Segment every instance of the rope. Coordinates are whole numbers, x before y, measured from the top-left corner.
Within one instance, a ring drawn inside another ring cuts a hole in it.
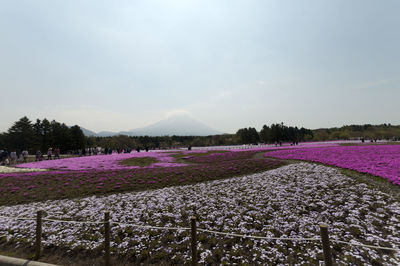
[[[11,220],[37,220],[34,218],[18,217],[14,217],[2,216],[0,215],[0,218]]]
[[[55,222],[66,223],[83,224],[101,224],[104,222],[100,222],[82,221],[77,221],[52,219],[43,218],[42,221]],[[36,220],[36,218],[17,217],[14,217],[0,216],[0,218],[2,218],[10,220]]]
[[[400,252],[400,249],[386,247],[378,246],[368,245],[356,243],[348,242],[337,240],[330,240],[330,241],[338,243],[345,244],[352,246],[357,246],[370,248],[386,250],[395,251]]]
[[[203,229],[196,229],[199,231],[204,232],[217,234],[222,235],[239,237],[246,238],[262,239],[269,240],[280,240],[299,241],[319,241],[322,239],[318,238],[292,238],[286,237],[288,238],[282,237],[265,237],[261,236],[243,235],[239,234],[222,232],[209,230]]]
[[[302,238],[280,237],[265,237],[261,236],[245,235],[233,233],[223,232],[197,228],[197,231],[201,232],[210,233],[221,235],[237,237],[258,239],[271,240],[299,241],[320,241],[322,238]],[[167,227],[155,226],[141,225],[109,221],[110,224],[114,224],[134,227],[147,229],[166,230],[175,230],[180,231],[191,230],[191,228],[185,227]],[[332,242],[353,246],[357,246],[369,248],[379,249],[400,252],[400,249],[378,246],[368,245],[331,239],[329,240]],[[81,224],[102,224],[105,222],[79,221],[64,220],[48,219],[45,218],[41,221],[56,222],[62,223]],[[0,218],[11,220],[36,220],[35,218],[17,217],[9,217],[0,215]],[[6,235],[0,235],[0,237],[6,237]]]
[[[140,225],[125,223],[116,222],[110,221],[110,223],[115,224],[129,226],[141,228],[150,229],[155,229],[172,230],[182,230],[180,231],[187,230],[191,230],[191,228],[185,227],[164,227],[154,226]]]
[[[79,221],[63,220],[47,219],[42,219],[42,221],[55,222],[66,223],[83,224],[102,224],[105,222],[100,222],[84,221]]]

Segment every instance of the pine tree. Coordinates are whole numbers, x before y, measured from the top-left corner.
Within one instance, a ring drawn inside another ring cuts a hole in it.
[[[7,134],[8,136],[8,143],[9,149],[17,151],[18,153],[25,149],[29,149],[31,148],[33,143],[34,143],[34,132],[31,121],[25,116],[18,121],[14,123],[12,127],[10,127]]]

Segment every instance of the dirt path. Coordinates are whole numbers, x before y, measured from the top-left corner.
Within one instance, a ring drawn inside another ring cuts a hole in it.
[[[43,171],[47,171],[47,169],[43,169],[25,168],[18,168],[10,166],[0,166],[0,173],[8,173],[25,172],[34,172]]]

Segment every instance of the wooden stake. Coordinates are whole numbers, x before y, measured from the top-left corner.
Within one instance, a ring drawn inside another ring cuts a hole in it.
[[[104,247],[105,255],[104,253],[105,264],[106,266],[110,266],[111,265],[110,260],[110,227],[109,216],[109,212],[105,212],[104,220],[105,236]]]
[[[330,247],[330,244],[328,232],[328,225],[320,223],[322,224],[318,225],[320,226],[320,231],[323,248],[324,257],[325,265],[327,266],[331,266],[333,265]]]
[[[36,223],[37,221],[36,228],[36,234],[35,251],[35,255],[34,260],[39,260],[41,256],[41,247],[42,229],[42,210],[38,210],[40,211],[37,211],[37,218]]]
[[[191,242],[192,260],[192,264],[193,266],[197,266],[198,265],[197,254],[197,242],[196,217],[193,216],[189,219],[191,219]]]

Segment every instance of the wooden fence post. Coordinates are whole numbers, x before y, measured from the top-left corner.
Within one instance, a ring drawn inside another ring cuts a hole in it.
[[[328,232],[328,225],[320,223],[322,224],[318,225],[320,226],[320,231],[323,248],[324,257],[325,265],[328,266],[332,266],[333,264],[331,252],[330,248],[330,244]]]
[[[36,227],[36,236],[35,249],[35,253],[34,260],[39,260],[41,256],[41,247],[42,229],[42,210],[38,210],[37,212]]]
[[[197,217],[193,216],[191,218],[191,242],[192,260],[192,264],[193,266],[197,266],[198,265],[197,252],[197,241],[196,218]]]
[[[105,212],[104,220],[105,236],[104,247],[105,255],[104,253],[105,264],[106,266],[110,266],[111,265],[110,260],[110,231],[109,212]]]

